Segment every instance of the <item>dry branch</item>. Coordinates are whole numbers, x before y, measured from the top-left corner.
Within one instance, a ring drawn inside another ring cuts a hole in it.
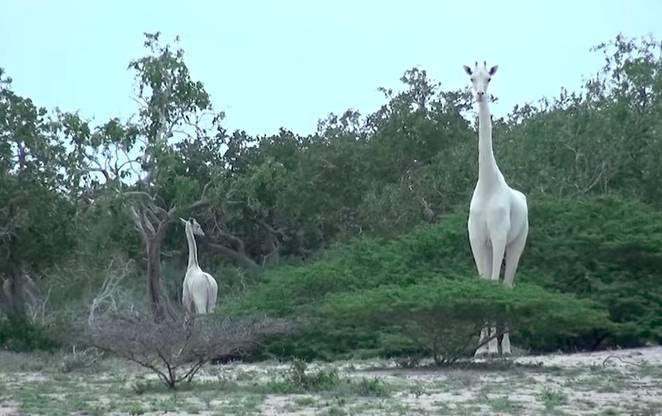
[[[116,312],[108,311],[96,317],[94,326],[81,325],[75,330],[74,342],[115,354],[135,362],[153,372],[170,388],[175,388],[181,381],[190,381],[201,367],[210,360],[222,356],[238,355],[253,348],[266,337],[289,331],[289,324],[283,321],[245,317],[237,318],[223,318],[215,316],[200,316],[188,322],[181,313],[155,322],[150,314],[133,312]]]
[[[95,314],[103,305],[108,305],[111,311],[118,311],[116,297],[118,294],[120,284],[132,270],[133,263],[132,259],[127,261],[117,258],[113,258],[106,270],[106,276],[99,292],[92,301],[90,306],[88,318],[88,326],[94,326]],[[118,263],[123,263],[123,265],[118,265]]]

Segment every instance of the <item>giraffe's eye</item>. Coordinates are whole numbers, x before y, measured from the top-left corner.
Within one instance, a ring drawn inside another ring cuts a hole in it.
[[[487,78],[489,79],[486,81],[490,82],[491,80],[491,78]]]

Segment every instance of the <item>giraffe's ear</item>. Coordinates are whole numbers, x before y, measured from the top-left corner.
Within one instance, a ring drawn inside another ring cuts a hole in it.
[[[472,71],[470,67],[466,65],[463,66],[463,67],[466,73],[470,76],[472,75]]]
[[[187,224],[187,221],[180,217],[180,219],[179,217],[180,221],[184,224]]]
[[[496,72],[498,68],[498,65],[494,65],[496,66],[491,67],[489,71],[488,72],[490,76],[493,76]]]

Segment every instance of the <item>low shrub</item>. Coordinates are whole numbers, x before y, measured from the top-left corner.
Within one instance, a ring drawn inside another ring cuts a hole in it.
[[[99,315],[90,326],[87,321],[79,322],[72,329],[70,342],[110,353],[134,362],[151,371],[170,389],[174,389],[183,382],[190,382],[204,364],[219,356],[230,355],[253,348],[261,340],[276,333],[283,333],[289,331],[289,325],[283,321],[262,319],[207,316],[196,316],[194,320],[187,320],[182,311],[176,311],[157,322],[150,313],[133,310],[124,312],[107,312]]]
[[[397,328],[433,357],[438,364],[451,363],[462,357],[473,355],[478,342],[477,336],[482,326],[487,322],[497,322],[510,328],[514,340],[525,345],[532,345],[539,339],[544,339],[551,334],[567,337],[598,329],[607,330],[611,326],[606,311],[593,301],[579,299],[574,296],[548,292],[536,285],[522,284],[512,290],[492,282],[475,279],[430,279],[421,283],[404,287],[386,286],[353,294],[349,293],[339,294],[329,298],[322,308],[322,312],[332,321],[338,323],[352,323],[363,322],[367,328],[382,329],[386,327]]]
[[[285,377],[286,381],[302,391],[311,392],[326,390],[333,388],[342,382],[336,369],[326,370],[322,369],[312,373],[306,371],[307,369],[307,365],[303,360],[295,359],[292,363],[290,368]]]
[[[29,352],[35,350],[45,350],[50,351],[56,349],[60,344],[50,336],[49,329],[38,324],[32,323],[26,320],[13,320],[5,319],[0,321],[0,347],[7,350],[17,352]]]

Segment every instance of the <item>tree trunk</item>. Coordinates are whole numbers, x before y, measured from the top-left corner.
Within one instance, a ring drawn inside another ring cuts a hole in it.
[[[7,278],[3,283],[2,288],[2,293],[0,293],[0,303],[2,303],[2,311],[6,314],[8,319],[12,321],[25,321],[27,318],[23,283],[22,279],[18,272],[11,270]]]
[[[164,316],[164,312],[162,303],[161,282],[160,256],[161,252],[161,241],[154,237],[154,240],[146,242],[147,248],[147,288],[151,309],[154,317],[156,321],[161,321]]]
[[[6,279],[3,283],[0,289],[0,301],[2,310],[10,320],[23,321],[27,319],[23,276],[21,276],[18,264],[19,262],[14,248],[18,246],[15,236],[11,235],[9,239],[9,255],[7,259],[7,266],[4,271]],[[11,204],[9,214],[11,219],[16,215],[14,211],[14,206]]]
[[[157,322],[164,318],[165,314],[164,304],[162,295],[161,276],[161,247],[164,239],[171,219],[171,215],[166,215],[162,218],[158,218],[154,212],[150,211],[150,207],[141,207],[137,209],[133,206],[131,210],[138,230],[141,234],[145,248],[147,260],[147,291],[150,307]]]

